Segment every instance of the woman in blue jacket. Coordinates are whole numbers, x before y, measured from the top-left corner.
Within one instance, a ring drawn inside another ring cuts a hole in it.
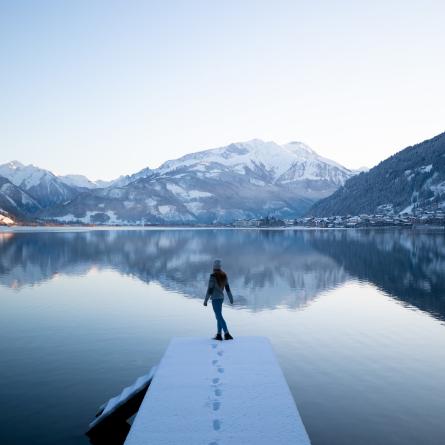
[[[223,340],[221,333],[224,330],[224,339],[229,341],[233,339],[228,330],[227,325],[222,315],[222,306],[224,299],[224,290],[225,288],[231,304],[233,304],[233,297],[228,282],[227,275],[221,268],[221,260],[216,259],[213,264],[213,272],[210,276],[207,291],[204,302],[205,307],[210,297],[217,322],[217,335],[212,339],[219,340]]]

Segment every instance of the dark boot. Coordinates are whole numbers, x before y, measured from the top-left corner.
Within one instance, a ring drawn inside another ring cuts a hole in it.
[[[213,340],[217,340],[222,341],[223,339],[221,335],[222,334],[217,333],[215,337],[213,337]]]
[[[228,332],[224,334],[224,339],[227,340],[233,340],[233,337],[231,336],[229,332]]]

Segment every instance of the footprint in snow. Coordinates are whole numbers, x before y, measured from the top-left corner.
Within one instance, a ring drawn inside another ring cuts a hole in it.
[[[215,365],[218,363],[218,360],[214,359],[216,360],[212,360],[212,364]]]
[[[220,379],[217,377],[212,379],[213,384],[218,384]]]
[[[221,424],[220,420],[216,419],[213,422],[213,428],[216,432],[217,431],[221,428]]]
[[[219,410],[219,409],[221,405],[222,404],[218,401],[214,401],[213,404],[213,411],[215,411]]]
[[[218,351],[217,353],[220,357],[223,356],[224,352],[222,351]]]
[[[217,371],[222,374],[223,372],[224,374],[224,368],[220,367],[219,368],[218,366]]]
[[[222,396],[222,390],[218,388],[214,390],[214,393],[216,397],[218,397]]]

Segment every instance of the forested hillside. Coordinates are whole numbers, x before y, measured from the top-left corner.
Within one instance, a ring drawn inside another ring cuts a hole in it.
[[[307,213],[312,216],[351,215],[383,213],[411,213],[417,210],[435,210],[439,208],[445,208],[445,132],[433,138],[404,149],[379,164],[367,172],[350,178],[346,183],[330,196],[315,203]]]

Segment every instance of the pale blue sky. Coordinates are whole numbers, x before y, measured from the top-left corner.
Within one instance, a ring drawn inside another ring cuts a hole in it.
[[[157,167],[164,161],[189,152],[254,138],[284,142],[301,139],[323,155],[350,167],[371,166],[400,149],[445,131],[445,2],[441,1],[211,1],[98,1],[94,0],[50,1],[0,0],[0,163],[15,159],[47,168],[58,174],[81,173],[95,179],[107,179],[134,172],[146,166]]]

